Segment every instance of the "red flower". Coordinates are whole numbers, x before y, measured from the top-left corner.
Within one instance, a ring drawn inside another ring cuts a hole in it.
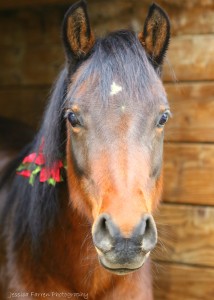
[[[38,153],[40,154],[35,153],[31,153],[31,154],[25,157],[23,161],[23,163],[34,163],[38,165],[42,165],[45,164],[45,161],[43,153]]]
[[[31,171],[29,170],[23,170],[19,172],[16,173],[19,175],[26,177],[30,177],[31,175]]]
[[[54,181],[59,182],[61,181],[60,170],[63,166],[63,165],[62,161],[58,161],[54,163],[52,168],[49,169],[44,167],[41,171],[40,174],[40,182],[44,182],[51,178],[55,179],[54,180]]]
[[[48,184],[55,185],[56,182],[60,182],[63,181],[60,174],[60,169],[64,167],[64,166],[61,160],[56,161],[51,168],[49,168],[45,167],[45,158],[42,151],[43,151],[44,143],[44,138],[42,138],[41,144],[39,149],[39,153],[32,153],[25,157],[22,163],[17,170],[17,174],[26,177],[30,177],[29,182],[32,186],[33,184],[36,176],[40,173],[40,182],[47,182]]]

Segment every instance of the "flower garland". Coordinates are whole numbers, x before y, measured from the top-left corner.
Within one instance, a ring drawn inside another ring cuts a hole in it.
[[[29,178],[29,182],[32,186],[34,184],[36,176],[40,175],[39,176],[40,183],[41,182],[46,182],[51,185],[55,186],[57,182],[62,182],[63,178],[61,174],[62,169],[65,168],[66,170],[66,164],[61,161],[63,160],[58,160],[54,162],[52,167],[48,169],[45,165],[45,159],[42,150],[44,142],[43,141],[41,147],[40,145],[39,153],[32,153],[25,157],[21,164],[17,169],[17,175],[18,175]]]

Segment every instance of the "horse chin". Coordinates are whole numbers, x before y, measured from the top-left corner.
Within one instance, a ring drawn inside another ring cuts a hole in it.
[[[121,265],[115,264],[111,264],[108,262],[106,260],[104,256],[99,256],[99,261],[102,267],[108,271],[114,274],[119,275],[126,275],[134,272],[140,269],[144,264],[148,257],[150,253],[149,251],[143,258],[141,262],[139,262],[139,264],[135,265],[137,264],[131,265],[133,264],[125,264]]]

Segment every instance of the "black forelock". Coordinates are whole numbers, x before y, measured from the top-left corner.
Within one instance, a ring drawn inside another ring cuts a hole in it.
[[[75,98],[75,93],[79,86],[88,79],[89,87],[93,87],[93,90],[96,90],[100,100],[104,103],[108,103],[109,93],[109,89],[113,80],[118,79],[123,85],[129,99],[135,99],[135,101],[142,100],[142,90],[146,98],[152,101],[151,86],[159,78],[148,58],[146,52],[140,42],[136,33],[128,30],[121,30],[109,34],[105,37],[97,40],[91,55],[86,63],[84,70],[73,85],[71,90],[69,93],[69,98]]]

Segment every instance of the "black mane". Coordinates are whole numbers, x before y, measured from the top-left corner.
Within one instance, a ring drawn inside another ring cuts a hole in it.
[[[66,67],[61,73],[56,83],[51,96],[49,104],[45,113],[42,125],[32,144],[27,147],[19,156],[13,164],[13,182],[10,188],[10,192],[0,219],[3,224],[12,213],[13,227],[13,238],[14,246],[19,245],[28,235],[33,245],[38,245],[40,236],[49,228],[51,228],[60,209],[60,202],[58,198],[58,192],[59,184],[54,187],[45,183],[39,183],[38,177],[32,187],[27,179],[20,176],[15,176],[15,171],[25,156],[30,153],[38,151],[43,136],[45,141],[43,152],[45,156],[47,165],[51,166],[54,161],[65,158],[66,130],[65,125],[64,112],[68,86],[72,74],[82,62],[72,62],[72,70]],[[149,92],[148,82],[156,78],[155,72],[148,59],[145,52],[138,39],[135,33],[128,31],[119,31],[108,35],[107,37],[97,41],[89,58],[89,63],[87,71],[79,79],[72,88],[73,92],[84,79],[91,75],[93,86],[93,74],[99,72],[100,76],[106,80],[100,80],[99,87],[101,94],[101,101],[106,101],[113,75],[121,71],[120,75],[127,86],[130,93],[134,92],[135,101],[140,92],[136,89],[143,90]],[[0,189],[5,183],[5,179],[0,180]],[[126,70],[123,68],[126,64]],[[7,179],[8,184],[11,182]],[[97,76],[94,80],[96,82]],[[133,85],[135,89],[131,88]]]
[[[63,108],[66,94],[68,75],[65,68],[61,73],[53,89],[49,104],[45,113],[42,125],[38,133],[31,144],[27,145],[15,160],[9,165],[7,170],[0,180],[0,190],[6,183],[10,184],[12,179],[13,181],[7,200],[0,217],[0,221],[2,228],[6,220],[9,215],[13,221],[13,231],[13,240],[14,246],[20,245],[26,235],[30,238],[33,247],[37,246],[37,242],[46,229],[51,227],[53,224],[59,209],[58,204],[58,188],[45,183],[40,183],[38,177],[37,177],[33,186],[30,185],[27,179],[21,176],[15,176],[16,172],[16,168],[20,165],[24,157],[33,152],[38,152],[42,140],[44,137],[45,142],[43,151],[46,159],[46,163],[49,167],[55,161],[65,157],[65,142],[66,136],[65,131],[64,112]],[[5,228],[5,235],[7,232],[8,228]]]

